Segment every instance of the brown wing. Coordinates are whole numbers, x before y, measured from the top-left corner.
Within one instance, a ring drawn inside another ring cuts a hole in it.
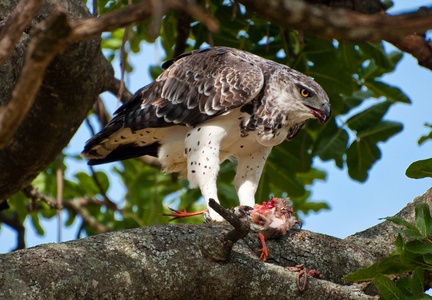
[[[95,164],[133,157],[145,154],[156,155],[158,145],[138,146],[125,140],[121,147],[117,145],[105,145],[111,136],[124,128],[130,128],[132,132],[147,128],[169,127],[175,125],[194,126],[216,116],[220,115],[234,108],[239,107],[253,99],[262,89],[264,81],[263,71],[256,65],[265,60],[249,53],[227,48],[212,48],[205,50],[198,50],[183,54],[175,60],[165,63],[166,71],[159,76],[154,82],[141,89],[124,105],[115,112],[115,116],[103,130],[91,138],[86,144],[82,156],[93,159],[88,164]]]
[[[134,131],[145,128],[165,127],[177,124],[181,125],[194,126],[216,116],[247,103],[255,97],[262,88],[264,81],[263,73],[256,63],[257,57],[247,53],[227,48],[216,47],[204,50],[199,50],[183,54],[177,59],[163,64],[168,69],[158,77],[154,82],[138,91],[131,100],[118,110],[114,119],[120,118],[124,123],[124,127],[130,127]]]

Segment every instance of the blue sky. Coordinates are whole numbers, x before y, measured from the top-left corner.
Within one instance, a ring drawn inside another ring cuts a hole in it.
[[[421,146],[416,145],[420,136],[428,133],[425,123],[432,124],[432,97],[430,93],[432,81],[432,71],[417,65],[417,61],[406,53],[396,71],[384,77],[384,81],[402,89],[411,99],[412,105],[400,104],[394,105],[384,118],[404,123],[403,131],[387,142],[378,144],[383,156],[373,167],[366,182],[362,183],[355,182],[348,177],[346,169],[340,170],[335,167],[333,162],[322,163],[318,158],[314,162],[315,167],[325,169],[328,173],[327,181],[317,182],[312,188],[312,200],[325,201],[331,206],[331,210],[311,214],[303,218],[304,229],[327,234],[342,238],[346,236],[365,229],[380,222],[379,218],[395,214],[414,198],[423,194],[432,186],[432,178],[412,179],[405,176],[405,170],[414,161],[432,157],[432,142],[428,141]],[[135,72],[127,77],[127,87],[132,92],[151,82],[148,72],[148,65],[158,62],[158,54],[163,52],[152,44],[143,48],[140,54],[131,56],[131,62],[135,67]],[[41,222],[47,233],[44,237],[37,236],[29,221],[26,221],[26,239],[28,247],[57,241],[57,219],[52,219]],[[393,14],[412,11],[421,6],[432,6],[432,1],[411,0],[413,1],[395,0],[395,7],[388,11]],[[87,128],[82,126],[65,151],[69,154],[78,154],[82,149],[85,142],[90,136]],[[16,234],[4,225],[0,233],[0,253],[8,252],[16,246]],[[112,185],[109,191],[111,198],[121,202],[122,187],[116,177],[110,179]],[[62,229],[62,241],[74,239],[80,223],[76,221],[73,226]],[[78,170],[86,171],[87,167],[84,163],[78,164],[74,162],[69,167],[66,177]],[[112,104],[108,107],[112,113],[117,102],[112,96],[107,95],[103,98]],[[110,169],[112,164],[101,168],[105,170]],[[385,45],[388,50],[394,49],[391,45]]]

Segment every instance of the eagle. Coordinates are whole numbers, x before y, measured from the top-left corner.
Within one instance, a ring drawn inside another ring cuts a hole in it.
[[[329,119],[331,112],[328,96],[321,86],[311,78],[286,66],[244,51],[225,47],[213,47],[185,53],[172,60],[165,62],[162,66],[165,70],[156,80],[136,92],[131,99],[114,113],[114,117],[104,129],[88,140],[81,155],[88,160],[89,165],[101,164],[146,155],[154,156],[158,158],[166,173],[178,172],[188,179],[191,188],[199,187],[208,209],[207,216],[211,221],[220,221],[224,220],[207,203],[212,198],[218,202],[217,187],[217,178],[221,162],[233,156],[238,161],[234,182],[240,205],[253,207],[255,203],[255,194],[265,162],[272,148],[287,140],[293,139],[308,119],[315,118],[322,124]]]

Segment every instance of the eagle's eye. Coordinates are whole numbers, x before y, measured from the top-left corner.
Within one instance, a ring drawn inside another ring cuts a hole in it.
[[[300,93],[304,98],[305,96],[305,98],[310,96],[311,92],[304,88],[302,88],[300,89]]]

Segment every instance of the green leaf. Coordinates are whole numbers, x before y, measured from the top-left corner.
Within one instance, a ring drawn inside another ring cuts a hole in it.
[[[346,280],[355,282],[371,280],[380,274],[388,274],[386,275],[395,274],[399,274],[411,271],[414,268],[409,264],[401,261],[401,255],[393,255],[386,258],[381,261],[374,264],[367,268],[360,269],[344,277],[343,279]]]
[[[365,58],[370,58],[374,59],[374,60],[378,66],[383,68],[387,70],[392,70],[394,69],[394,65],[387,54],[385,52],[382,42],[376,43],[368,42],[364,42],[366,43],[359,43],[358,45],[364,55]]]
[[[381,120],[388,110],[392,103],[389,101],[383,101],[383,102],[376,104],[361,112],[349,118],[346,122],[350,128],[356,131],[359,131],[367,129],[374,125],[378,124]]]
[[[325,128],[319,135],[317,140],[314,146],[313,155],[317,155],[324,161],[341,157],[345,154],[347,148],[348,140],[348,135],[345,129],[336,127],[338,126],[335,123],[334,119],[331,119],[328,124]]]
[[[415,220],[417,227],[421,233],[425,238],[429,236],[431,232],[432,226],[432,219],[430,214],[430,210],[428,205],[424,203],[416,205],[415,210]]]
[[[423,294],[424,290],[424,277],[423,270],[419,267],[414,270],[410,283],[410,289],[411,293],[415,296],[419,296],[419,295]]]
[[[397,238],[395,244],[395,254],[400,255],[405,248],[405,244],[402,237],[400,233],[398,233]]]
[[[426,269],[431,270],[432,270],[432,254],[424,254],[423,257],[424,262],[429,265],[428,266]]]
[[[432,177],[432,158],[428,158],[430,159],[420,160],[412,163],[407,169],[405,173],[407,177],[413,178],[417,179],[427,177]]]
[[[424,124],[424,126],[429,127],[431,130],[428,135],[425,135],[421,137],[420,138],[418,141],[418,145],[420,145],[424,143],[426,141],[430,139],[432,140],[432,125],[428,124]]]
[[[381,158],[381,153],[376,144],[370,142],[366,140],[362,140],[358,141],[354,141],[351,145],[347,151],[346,161],[348,169],[348,173],[351,178],[361,182],[365,182],[368,176],[368,172],[372,166],[377,160]]]
[[[356,73],[357,69],[361,66],[364,61],[360,55],[358,50],[358,46],[352,43],[348,42],[339,42],[337,49],[341,59],[348,70],[353,73]]]
[[[350,97],[346,98],[344,102],[344,107],[341,113],[342,114],[346,114],[352,109],[358,106],[363,103],[364,100],[373,97],[374,93],[369,90],[365,90],[367,91],[361,91],[353,93]]]
[[[357,137],[361,139],[367,139],[373,142],[384,142],[394,135],[398,133],[403,130],[403,125],[398,122],[382,121],[377,124],[373,126],[364,129],[357,132]]]
[[[419,254],[432,254],[432,245],[419,240],[414,240],[406,243],[405,246],[406,251],[408,251]]]
[[[323,86],[328,94],[332,94],[333,93],[337,94],[352,95],[354,82],[351,76],[346,69],[338,65],[332,65],[331,69],[327,65],[316,64],[307,71],[306,75],[313,77],[317,82]]]
[[[41,225],[40,226],[39,216],[36,212],[32,212],[30,215],[32,223],[34,227],[35,228],[38,235],[43,236],[45,233]]]
[[[382,296],[385,300],[402,300],[403,298],[402,292],[398,289],[395,283],[384,275],[379,275],[375,278],[374,283],[375,285],[379,290]]]
[[[391,86],[382,82],[374,80],[368,81],[370,80],[365,80],[364,84],[368,89],[372,90],[377,98],[382,96],[394,102],[399,102],[409,104],[411,103],[410,99],[398,88],[393,86]]]
[[[404,234],[407,238],[411,238],[420,240],[424,239],[424,237],[418,230],[418,229],[413,230],[411,229],[401,229],[396,227],[392,228],[398,233]]]
[[[410,267],[409,268],[408,272],[413,270],[417,267],[425,268],[426,269],[431,267],[431,265],[427,263],[424,259],[424,255],[425,256],[429,254],[423,255],[422,255],[408,251],[404,251],[401,255],[401,263],[406,265]],[[402,271],[398,274],[403,273]]]
[[[405,226],[405,227],[413,230],[417,230],[417,229],[414,225],[402,218],[393,216],[388,216],[390,217],[385,217],[384,219],[392,222],[398,225]]]
[[[152,66],[149,68],[150,74],[154,81],[164,70],[159,66]]]
[[[315,180],[321,180],[325,181],[327,173],[325,171],[314,168],[310,168],[309,172],[301,172],[296,174],[296,178],[304,185],[311,185],[313,184]]]

